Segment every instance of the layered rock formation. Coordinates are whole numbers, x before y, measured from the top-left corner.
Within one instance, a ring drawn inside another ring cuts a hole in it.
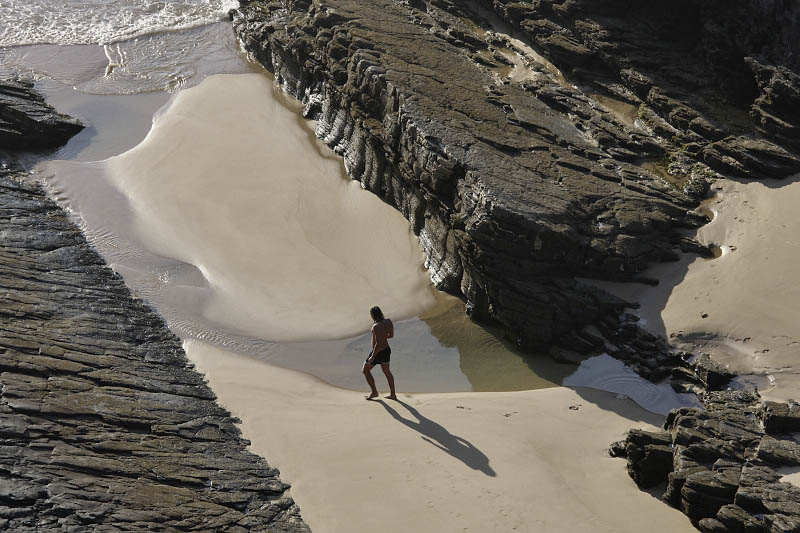
[[[149,306],[131,296],[124,283],[89,246],[78,229],[24,172],[14,172],[5,160],[0,171],[0,397],[0,530],[19,531],[155,530],[308,531],[284,484],[264,459],[250,453],[230,413],[218,405],[204,378],[190,367],[179,341]],[[33,133],[36,137],[28,147],[58,144],[63,134],[62,124],[71,124],[36,96],[30,105],[39,111],[19,123],[35,122],[42,116],[54,117],[53,136],[48,138],[48,121]],[[21,104],[16,109],[31,109]]]
[[[800,3],[777,0],[747,0],[733,3],[726,1],[659,0],[648,2],[631,2],[612,0],[538,0],[527,4],[510,0],[481,0],[530,39],[537,49],[576,80],[602,90],[615,91],[618,84],[625,89],[632,102],[640,106],[640,120],[672,139],[673,143],[719,172],[749,178],[784,178],[800,170]]]
[[[0,80],[0,149],[18,149],[33,150],[59,147],[84,127],[80,122],[68,116],[59,113],[45,102],[43,97],[33,89],[33,83],[27,80]]]
[[[702,397],[706,410],[687,408],[671,411],[661,432],[653,433],[637,430],[630,431],[626,440],[611,446],[612,455],[627,456],[629,474],[640,487],[647,488],[667,482],[663,499],[683,511],[701,531],[709,533],[736,532],[779,532],[800,531],[800,487],[782,481],[781,467],[800,467],[800,405],[768,402],[762,404],[757,394],[740,391],[711,392]]]
[[[649,262],[675,259],[680,252],[708,253],[685,235],[706,220],[693,210],[707,192],[707,179],[720,175],[754,179],[787,177],[800,171],[800,75],[800,6],[778,0],[633,2],[612,0],[478,0],[459,2],[448,0],[243,0],[231,19],[244,48],[274,74],[277,83],[303,103],[305,116],[317,121],[317,135],[343,157],[350,176],[405,214],[424,247],[431,276],[438,287],[463,297],[473,318],[498,321],[524,350],[547,350],[561,360],[576,361],[576,354],[602,349],[620,358],[645,377],[655,380],[672,375],[677,390],[702,392],[723,389],[733,374],[708,358],[674,353],[665,341],[642,330],[624,310],[630,304],[593,289],[578,279],[637,280]],[[704,396],[710,411],[684,410],[671,414],[665,434],[633,432],[619,453],[627,449],[633,477],[644,486],[671,477],[667,497],[706,531],[797,531],[796,489],[778,481],[776,453],[793,447],[758,430],[757,418],[766,416],[754,397],[743,393],[715,393]]]
[[[705,165],[692,163],[681,176],[663,179],[657,164],[674,145],[647,129],[638,127],[568,83],[541,62],[525,44],[498,30],[459,3],[444,1],[295,1],[245,1],[233,14],[234,28],[246,48],[275,75],[277,82],[305,104],[305,116],[317,120],[317,135],[343,156],[351,177],[403,212],[420,238],[434,282],[441,288],[464,297],[471,317],[500,322],[524,350],[549,348],[583,352],[604,348],[602,339],[582,328],[608,318],[611,329],[620,327],[619,314],[627,304],[575,280],[579,276],[609,279],[632,279],[651,262],[676,259],[676,249],[703,251],[680,232],[706,221],[692,210],[704,192]],[[668,363],[651,342],[642,349],[652,352],[655,366]]]

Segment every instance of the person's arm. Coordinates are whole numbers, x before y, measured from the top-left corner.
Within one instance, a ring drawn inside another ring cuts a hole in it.
[[[389,338],[393,338],[394,334],[393,324],[391,320],[390,319],[386,319],[387,325],[388,323],[387,339]]]

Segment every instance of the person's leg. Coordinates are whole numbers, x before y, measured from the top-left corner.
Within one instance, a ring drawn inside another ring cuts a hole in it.
[[[381,368],[387,379],[389,385],[390,391],[390,395],[386,398],[396,399],[395,386],[393,375],[390,370],[390,363],[382,363]]]
[[[374,366],[365,363],[362,369],[362,371],[371,390],[371,394],[366,399],[372,399],[378,397],[378,393],[376,387],[374,378],[371,374],[371,370]]]

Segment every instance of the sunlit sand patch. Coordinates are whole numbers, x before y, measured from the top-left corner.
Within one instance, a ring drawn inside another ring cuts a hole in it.
[[[310,377],[192,341],[184,344],[189,358],[208,379],[220,402],[242,421],[243,435],[252,442],[252,450],[269,458],[270,464],[280,470],[312,531],[333,532],[416,531],[453,531],[686,532],[694,530],[686,516],[636,487],[626,473],[622,460],[608,457],[608,444],[623,437],[632,426],[653,431],[664,419],[644,411],[627,399],[595,390],[558,387],[534,391],[487,393],[398,394],[399,401],[365,401],[363,394],[332,387]]]
[[[504,21],[495,13],[473,0],[469,0],[466,4],[469,10],[477,14],[491,29],[491,35],[506,41],[511,48],[501,51],[513,64],[513,69],[501,73],[502,77],[510,76],[512,80],[521,82],[537,75],[530,67],[530,63],[538,64],[551,75],[554,81],[565,87],[573,87],[559,69],[548,60],[539,54],[535,50],[520,39],[515,37],[516,31],[511,25]],[[485,38],[489,35],[489,31],[482,29],[478,34]]]
[[[671,337],[672,341],[689,350],[708,353],[737,372],[761,376],[759,391],[767,399],[784,400],[795,397],[800,389],[800,289],[793,266],[800,260],[800,240],[797,236],[800,225],[796,206],[800,204],[800,176],[781,181],[769,180],[745,182],[719,180],[715,186],[717,195],[704,206],[714,216],[712,221],[697,232],[700,243],[719,245],[719,256],[712,260],[684,256],[678,263],[655,265],[644,274],[662,280],[657,287],[604,283],[600,285],[630,300],[641,302],[640,314],[654,331]]]
[[[392,317],[401,318],[417,315],[433,304],[433,295],[417,242],[403,216],[344,176],[340,161],[320,155],[320,148],[297,123],[297,115],[276,102],[270,81],[262,75],[211,76],[199,86],[179,93],[165,110],[155,118],[152,130],[139,146],[104,163],[105,171],[131,204],[137,236],[155,254],[195,265],[212,288],[201,310],[205,318],[262,339],[277,341],[341,338],[365,330],[369,325],[368,308],[379,303]]]
[[[800,488],[800,467],[783,467],[778,469],[778,472],[782,475],[781,482],[790,483],[796,487]]]
[[[597,102],[624,124],[630,127],[634,127],[638,116],[638,106],[633,104],[611,96],[594,93],[588,95]]]

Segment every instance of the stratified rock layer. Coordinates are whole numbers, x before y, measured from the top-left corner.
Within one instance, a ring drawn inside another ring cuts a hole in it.
[[[780,467],[800,467],[800,405],[768,402],[762,404],[757,394],[740,391],[709,392],[702,397],[706,409],[685,408],[672,411],[665,422],[664,431],[654,433],[631,429],[625,441],[612,445],[611,454],[627,456],[629,474],[641,488],[653,487],[666,481],[667,487],[663,497],[667,502],[683,511],[702,532],[779,532],[800,531],[800,487],[781,481]]]
[[[77,120],[59,113],[45,102],[44,98],[33,89],[33,82],[26,80],[0,80],[0,149],[23,149],[27,150],[53,148],[63,145],[70,138],[81,130],[84,126]]]
[[[522,56],[520,69],[529,73],[517,80],[506,75],[511,63],[510,37],[481,28],[460,4],[443,1],[294,0],[290,1],[245,1],[233,15],[234,27],[246,49],[275,74],[278,83],[305,104],[305,116],[317,120],[317,135],[343,157],[350,176],[405,214],[421,241],[434,282],[444,290],[463,296],[474,319],[499,321],[523,349],[559,348],[581,352],[604,349],[603,340],[582,329],[610,317],[609,327],[617,327],[625,303],[574,279],[578,276],[611,279],[632,279],[652,261],[676,259],[676,248],[701,250],[678,231],[704,223],[706,218],[691,212],[703,190],[701,173],[688,179],[686,193],[639,165],[664,158],[666,141],[653,133],[625,123],[580,91]],[[652,365],[660,367],[664,358],[654,352]]]
[[[19,531],[159,530],[308,531],[277,473],[261,458],[249,452],[231,414],[216,403],[214,394],[187,361],[180,342],[148,306],[132,297],[120,277],[110,270],[60,209],[47,198],[39,186],[21,181],[23,177],[2,169],[0,173],[0,403],[0,530]]]
[[[672,142],[719,172],[750,178],[784,178],[800,171],[800,3],[777,0],[708,1],[680,0],[653,0],[645,2],[626,2],[615,0],[540,0],[525,3],[512,0],[479,0],[524,34],[538,51],[575,80],[593,86],[595,90],[618,91],[621,86],[640,107],[639,119],[672,138]]]

